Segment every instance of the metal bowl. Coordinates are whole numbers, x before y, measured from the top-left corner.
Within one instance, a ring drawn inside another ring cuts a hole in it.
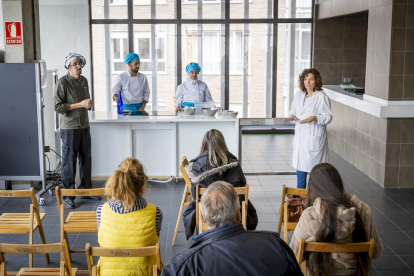
[[[217,110],[216,108],[202,108],[202,113],[207,116],[214,116],[216,114]]]
[[[194,115],[194,114],[196,110],[196,108],[194,107],[187,107],[189,106],[186,107],[181,109],[181,112],[182,110],[183,114],[188,115]]]
[[[227,114],[232,117],[237,117],[238,113],[238,111],[233,111],[229,110],[228,109]]]

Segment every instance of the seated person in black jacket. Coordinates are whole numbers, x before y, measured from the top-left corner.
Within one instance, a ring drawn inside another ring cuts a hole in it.
[[[162,270],[162,276],[179,275],[258,275],[303,275],[292,250],[276,233],[264,231],[246,231],[240,223],[241,216],[238,196],[232,185],[223,181],[219,181],[210,185],[202,196],[200,203],[200,216],[210,229],[193,238],[195,242],[190,248],[172,259]]]
[[[196,191],[196,185],[199,185],[204,188],[208,187],[212,183],[221,180],[231,184],[235,187],[242,187],[246,186],[246,180],[243,172],[240,163],[234,155],[229,152],[224,137],[221,132],[215,129],[206,132],[203,139],[199,156],[190,161],[187,169],[189,177],[192,183],[192,193],[194,198]],[[193,235],[195,227],[196,208],[194,199],[187,208],[183,215],[184,226],[187,240]],[[258,222],[256,211],[249,200],[248,205],[247,230],[255,230]],[[244,201],[244,195],[239,199]]]

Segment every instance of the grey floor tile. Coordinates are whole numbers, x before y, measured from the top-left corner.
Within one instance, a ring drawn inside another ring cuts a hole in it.
[[[372,264],[376,270],[387,269],[396,269],[407,270],[411,268],[404,262],[403,262],[399,256],[383,256],[378,259],[374,260],[372,260]]]

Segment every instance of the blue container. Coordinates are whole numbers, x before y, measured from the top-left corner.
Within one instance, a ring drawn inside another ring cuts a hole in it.
[[[187,106],[189,107],[193,107],[196,105],[192,102],[183,102],[182,106],[183,108]]]
[[[123,114],[123,103],[121,91],[119,91],[118,96],[117,109],[117,113],[119,114]]]

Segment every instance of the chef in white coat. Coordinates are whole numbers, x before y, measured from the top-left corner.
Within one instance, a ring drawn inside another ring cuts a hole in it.
[[[128,66],[128,70],[118,75],[115,80],[115,83],[112,89],[113,99],[114,101],[118,101],[118,94],[120,90],[123,102],[123,110],[140,111],[144,111],[145,107],[149,100],[150,91],[147,78],[143,73],[139,73],[140,65],[140,58],[138,54],[134,53],[129,53],[125,56],[124,61]]]
[[[332,121],[332,115],[329,97],[322,91],[322,77],[316,69],[315,68],[305,69],[299,77],[300,81],[299,85],[301,90],[296,93],[292,103],[291,109],[289,112],[290,116],[283,121],[295,122],[295,131],[292,166],[297,169],[297,188],[306,189],[306,181],[307,173],[311,171],[314,166],[320,163],[328,162],[328,146],[326,126]]]
[[[186,70],[188,77],[186,81],[177,87],[176,96],[176,110],[180,110],[181,107],[190,106],[194,106],[194,103],[205,102],[214,102],[212,98],[211,94],[206,83],[198,79],[198,75],[201,70],[200,66],[196,63],[191,63],[186,66]]]

